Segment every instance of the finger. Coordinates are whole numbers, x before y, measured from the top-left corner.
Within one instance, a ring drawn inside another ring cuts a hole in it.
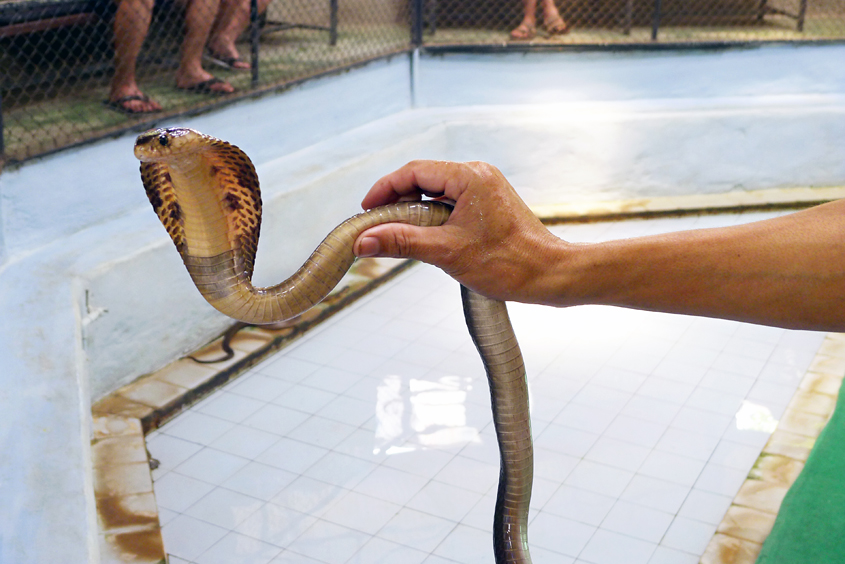
[[[458,162],[420,160],[411,162],[376,182],[362,202],[362,208],[367,209],[401,200],[420,199],[422,195],[437,198],[444,195],[454,201],[458,200],[475,173],[470,166]]]
[[[368,257],[372,256],[402,258],[411,258],[440,266],[446,266],[443,262],[448,262],[443,249],[452,248],[448,243],[448,233],[440,227],[430,227],[424,228],[406,224],[391,223],[379,225],[365,231],[358,237],[353,246],[353,252],[359,257]]]

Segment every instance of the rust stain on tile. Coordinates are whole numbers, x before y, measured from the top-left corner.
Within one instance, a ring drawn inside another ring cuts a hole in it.
[[[762,547],[761,544],[756,543],[719,533],[716,533],[707,547],[704,554],[700,560],[700,564],[754,564],[759,553]]]
[[[775,515],[750,508],[734,505],[729,508],[727,513],[716,532],[740,539],[762,544],[771,531],[775,520]]]

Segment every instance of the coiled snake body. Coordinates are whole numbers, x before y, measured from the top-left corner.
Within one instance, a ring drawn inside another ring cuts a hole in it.
[[[261,204],[257,174],[248,156],[233,145],[186,128],[167,128],[147,132],[136,138],[135,155],[141,161],[141,177],[150,202],[176,246],[196,287],[211,305],[228,316],[252,324],[274,323],[296,316],[324,299],[355,261],[352,246],[358,235],[369,227],[390,221],[425,226],[438,226],[446,221],[452,208],[439,202],[407,202],[387,205],[353,216],[332,231],[295,274],[275,287],[255,288],[251,281],[260,228]],[[499,487],[494,517],[494,553],[496,564],[531,564],[527,541],[527,519],[533,479],[533,455],[524,364],[504,303],[480,295],[462,286],[461,291],[468,328],[482,359],[490,383],[493,414],[501,458]]]

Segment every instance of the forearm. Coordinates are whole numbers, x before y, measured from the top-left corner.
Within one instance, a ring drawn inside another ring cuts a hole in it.
[[[547,294],[540,301],[556,305],[605,304],[660,311],[727,318],[786,327],[845,331],[845,202],[835,202],[805,211],[765,221],[735,227],[692,231],[588,245],[563,244],[557,251],[559,268],[545,281]]]

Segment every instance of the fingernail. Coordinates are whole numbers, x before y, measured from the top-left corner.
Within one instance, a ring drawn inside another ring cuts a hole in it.
[[[371,237],[364,237],[359,243],[357,256],[363,258],[376,256],[380,253],[381,249],[379,238]]]

